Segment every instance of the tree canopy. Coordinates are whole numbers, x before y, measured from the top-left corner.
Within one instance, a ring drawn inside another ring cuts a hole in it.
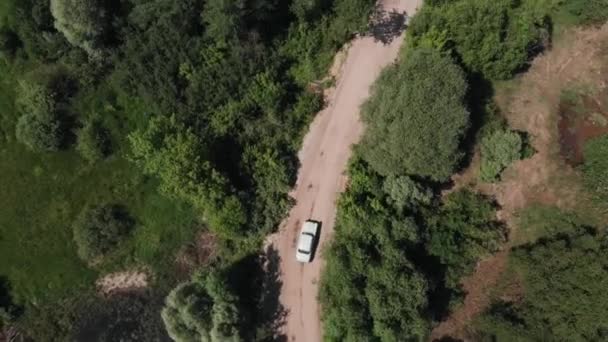
[[[383,175],[400,175],[407,174],[427,177],[435,181],[444,181],[454,172],[462,156],[459,146],[469,124],[469,114],[464,104],[467,91],[467,84],[463,72],[447,57],[434,50],[424,49],[415,49],[406,54],[402,61],[384,70],[373,88],[371,97],[362,109],[362,116],[366,126],[366,132],[363,138],[362,155],[376,171]]]

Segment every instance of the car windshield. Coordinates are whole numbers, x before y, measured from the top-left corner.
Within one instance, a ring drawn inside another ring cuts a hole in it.
[[[310,252],[305,250],[299,249],[298,248],[298,252],[305,254],[310,254]]]

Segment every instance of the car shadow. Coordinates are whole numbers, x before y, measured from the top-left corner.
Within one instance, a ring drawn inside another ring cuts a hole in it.
[[[317,223],[318,227],[316,236],[311,247],[311,263],[315,259],[320,242],[320,240],[322,229],[323,226],[321,221],[312,220],[308,220]]]

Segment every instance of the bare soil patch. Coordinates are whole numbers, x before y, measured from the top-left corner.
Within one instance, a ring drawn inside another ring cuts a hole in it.
[[[97,280],[96,284],[99,292],[102,294],[107,296],[119,293],[130,292],[144,289],[148,287],[148,274],[143,271],[125,271],[121,272],[117,272],[108,274]]]
[[[510,241],[517,241],[516,212],[531,204],[540,203],[567,209],[594,208],[591,198],[581,189],[579,172],[571,166],[582,163],[582,146],[588,139],[608,132],[608,127],[602,126],[603,118],[608,119],[606,103],[601,101],[608,101],[608,79],[607,68],[608,24],[601,28],[573,29],[563,35],[553,49],[535,59],[528,72],[510,83],[514,88],[498,89],[495,99],[512,129],[527,132],[532,138],[532,146],[538,152],[530,158],[513,163],[503,174],[500,182],[491,184],[480,183],[477,176],[479,167],[478,156],[474,158],[469,168],[453,178],[455,187],[471,187],[477,191],[494,197],[500,206],[498,217],[506,223],[510,231]],[[449,337],[466,340],[473,339],[466,329],[473,319],[487,308],[494,297],[519,297],[523,290],[516,280],[513,286],[496,288],[506,268],[512,242],[508,242],[502,251],[480,262],[474,273],[462,281],[467,294],[464,303],[432,332],[431,339]],[[582,97],[583,109],[563,104],[563,90],[582,83],[594,91]]]

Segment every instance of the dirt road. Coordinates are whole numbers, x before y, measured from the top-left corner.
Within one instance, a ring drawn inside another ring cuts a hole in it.
[[[381,0],[379,9],[385,13],[384,19],[374,30],[376,37],[368,36],[355,39],[346,53],[346,58],[338,75],[336,86],[329,98],[328,107],[317,115],[306,136],[299,156],[301,165],[296,186],[292,193],[296,203],[278,233],[269,239],[279,253],[282,285],[280,300],[287,315],[281,331],[289,341],[316,342],[321,340],[320,310],[317,301],[318,280],[323,263],[322,252],[324,245],[332,235],[336,210],[335,203],[340,191],[344,190],[345,180],[344,174],[351,152],[351,148],[360,138],[363,128],[359,118],[359,107],[368,96],[370,87],[382,69],[396,59],[404,35],[399,32],[403,25],[403,11],[412,16],[422,0]],[[319,246],[316,257],[312,263],[303,265],[295,261],[295,245],[300,226],[306,219],[313,219],[322,222]]]

